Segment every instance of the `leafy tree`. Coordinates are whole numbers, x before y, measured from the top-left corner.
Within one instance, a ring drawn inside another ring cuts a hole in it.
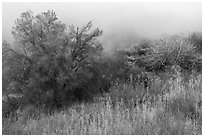
[[[34,16],[32,11],[28,11],[21,14],[21,18],[17,19],[12,32],[15,39],[15,50],[9,46],[5,46],[8,51],[11,55],[7,65],[11,68],[10,72],[12,76],[9,82],[17,82],[20,87],[19,91],[28,99],[30,103],[39,104],[46,103],[58,106],[61,106],[63,101],[70,100],[74,97],[76,91],[78,92],[77,88],[86,89],[83,87],[93,76],[93,62],[97,61],[101,54],[103,49],[101,45],[96,38],[102,34],[102,31],[97,28],[92,30],[92,23],[90,22],[81,28],[71,26],[67,29],[66,25],[59,21],[54,11],[48,11],[38,15]]]

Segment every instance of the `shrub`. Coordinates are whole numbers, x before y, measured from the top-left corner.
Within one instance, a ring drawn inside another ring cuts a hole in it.
[[[196,49],[196,51],[200,54],[202,54],[202,33],[200,32],[195,32],[190,34],[188,39],[190,43],[194,45]]]
[[[197,55],[195,50],[195,46],[189,42],[185,36],[181,35],[172,35],[168,36],[169,35],[165,36],[159,40],[156,40],[156,41],[152,43],[151,50],[152,51],[150,55],[148,56],[147,57],[147,62],[152,70],[157,71],[161,70],[164,71],[166,67],[173,66],[173,65],[177,66],[177,65],[181,67],[183,69],[192,70],[196,70],[194,69],[199,68],[200,70],[201,62],[201,58],[198,56]]]

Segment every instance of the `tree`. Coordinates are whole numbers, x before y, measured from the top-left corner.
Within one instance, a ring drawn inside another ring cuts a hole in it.
[[[45,103],[45,101],[51,100],[52,103],[59,107],[62,103],[63,99],[67,100],[71,99],[74,94],[76,87],[80,87],[86,84],[87,80],[94,76],[91,75],[90,67],[97,58],[100,58],[100,55],[103,49],[101,44],[95,39],[102,34],[102,31],[97,28],[92,31],[92,23],[90,22],[86,25],[81,28],[71,26],[67,29],[66,25],[59,21],[54,11],[48,11],[38,15],[34,16],[32,11],[28,11],[21,14],[21,18],[17,19],[13,28],[12,34],[14,35],[15,41],[15,49],[19,49],[17,51],[12,48],[8,46],[7,47],[10,53],[12,53],[11,59],[18,59],[18,61],[10,61],[13,63],[13,67],[18,71],[13,71],[12,74],[14,77],[10,80],[17,82],[21,87],[20,91],[25,95],[31,103],[40,104]],[[16,79],[21,79],[24,81],[16,81]],[[11,67],[10,65],[7,66]]]

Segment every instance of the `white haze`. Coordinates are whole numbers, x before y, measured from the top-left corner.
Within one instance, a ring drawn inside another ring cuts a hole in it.
[[[147,38],[154,39],[159,37],[165,33],[182,33],[198,31],[202,31],[202,3],[186,3],[2,3],[2,27],[3,31],[2,33],[3,39],[12,44],[13,40],[11,33],[12,28],[14,25],[14,21],[19,18],[21,13],[29,10],[33,11],[35,15],[48,10],[54,10],[60,20],[64,23],[68,25],[81,26],[85,24],[89,21],[92,21],[94,27],[98,27],[103,30],[103,34],[100,39],[106,51],[108,51],[112,48],[127,46],[142,38]]]

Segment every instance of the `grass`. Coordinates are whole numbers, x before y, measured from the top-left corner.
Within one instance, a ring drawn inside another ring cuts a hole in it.
[[[52,114],[46,115],[37,108],[28,106],[28,107],[18,112],[18,120],[13,121],[10,119],[3,119],[3,129],[2,127],[3,134],[12,134],[41,135],[46,134],[53,135],[51,134],[64,135],[133,135],[176,135],[193,135],[202,134],[202,99],[201,95],[202,89],[201,75],[192,78],[188,81],[182,84],[182,78],[178,75],[175,80],[170,79],[165,82],[171,86],[168,86],[163,95],[161,93],[150,95],[155,97],[153,102],[149,99],[141,103],[136,96],[142,89],[140,87],[133,89],[130,84],[119,85],[111,89],[111,92],[102,98],[95,99],[95,103],[89,103],[75,104],[68,108],[60,111],[56,111]],[[150,91],[162,90],[162,86],[155,86],[150,87]]]

